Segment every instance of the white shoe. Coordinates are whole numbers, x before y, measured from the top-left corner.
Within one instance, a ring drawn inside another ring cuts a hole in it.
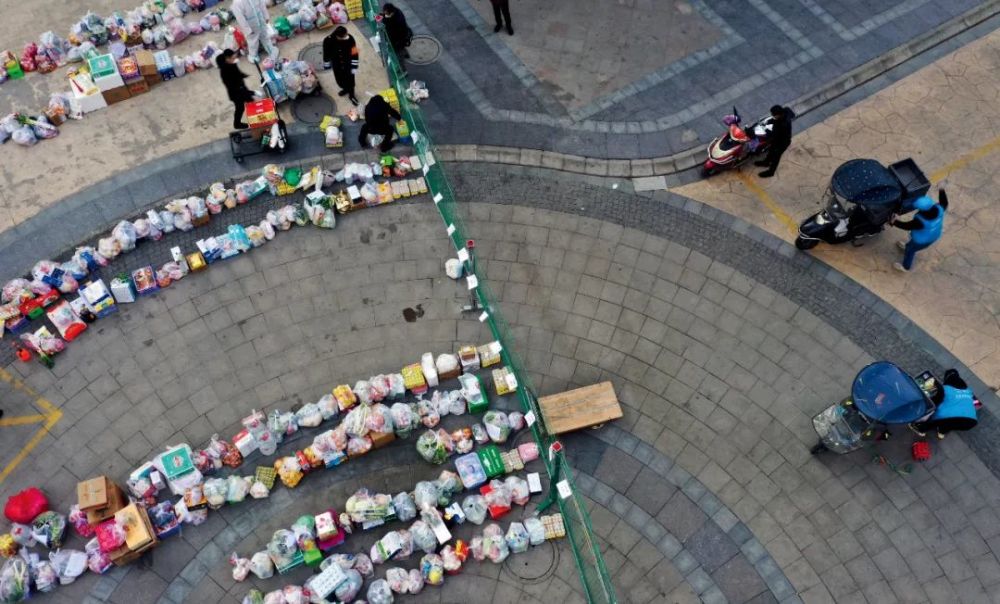
[[[948,435],[940,432],[937,432],[937,439],[940,440],[944,440],[946,437]]]
[[[904,252],[906,248],[906,243],[902,241],[897,241],[896,243],[896,247]]]
[[[904,267],[900,262],[894,262],[893,267],[897,270],[901,272],[907,273],[910,271]]]

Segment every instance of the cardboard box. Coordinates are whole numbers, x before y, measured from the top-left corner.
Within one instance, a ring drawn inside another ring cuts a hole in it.
[[[102,95],[105,101],[109,106],[125,100],[131,97],[128,87],[123,84],[122,85],[108,90],[102,91]]]
[[[105,475],[79,482],[77,487],[78,505],[81,510],[85,511],[96,508],[103,508],[108,506],[114,485]]]
[[[137,560],[146,552],[153,548],[157,543],[155,535],[150,542],[143,546],[134,550],[130,548],[127,543],[110,553],[109,556],[113,564],[117,566],[125,566]],[[151,535],[155,534],[148,517],[144,510],[140,509],[139,518],[144,525],[144,531]]]
[[[126,84],[128,84],[143,79],[143,75],[140,73],[138,65],[134,57],[122,57],[117,60],[119,73]]]
[[[105,476],[96,478],[78,483],[78,504],[81,510],[87,513],[88,524],[95,525],[112,517],[128,504],[128,499],[120,487]]]
[[[149,87],[152,88],[163,81],[161,77],[157,73],[157,75],[148,76],[144,76],[144,80]]]
[[[155,537],[146,510],[139,507],[133,503],[115,513],[115,520],[124,527],[126,535],[126,545],[133,551],[139,550],[154,541]]]
[[[270,98],[266,98],[259,100],[245,103],[246,123],[255,128],[259,128],[272,125],[276,122],[278,118],[274,100]]]
[[[383,433],[373,432],[368,433],[375,449],[382,448],[395,440],[395,435],[392,431]]]
[[[151,51],[146,50],[142,50],[135,53],[135,58],[138,64],[140,73],[142,76],[147,77],[155,76],[159,80],[159,76],[154,55]]]
[[[128,84],[127,88],[131,96],[134,96],[148,92],[150,89],[150,84],[144,79],[140,79],[136,81]]]
[[[111,54],[105,54],[94,57],[88,60],[88,66],[92,77],[96,79],[118,74],[118,70],[114,56]]]

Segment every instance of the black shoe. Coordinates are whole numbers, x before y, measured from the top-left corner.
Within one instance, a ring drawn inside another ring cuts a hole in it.
[[[495,24],[494,32],[497,33],[502,29],[502,25],[498,24],[496,26]]]
[[[0,418],[1,420],[4,414],[4,412],[1,408],[0,411]]]
[[[238,122],[240,123],[234,123],[234,129],[239,130],[245,130],[250,128],[249,124],[242,122]]]
[[[774,176],[775,172],[771,170],[766,170],[768,171],[763,171],[758,173],[758,176],[762,178],[769,178]]]
[[[765,160],[759,160],[754,162],[754,165],[762,167],[764,167],[768,166],[768,162]]]
[[[343,90],[343,89],[338,92],[338,96],[346,96],[350,93],[346,90]]]
[[[507,33],[512,36],[513,34],[514,36],[514,32],[511,26],[508,25],[507,29]]]

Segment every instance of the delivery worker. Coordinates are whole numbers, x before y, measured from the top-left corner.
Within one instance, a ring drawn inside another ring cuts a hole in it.
[[[937,439],[944,439],[949,431],[963,431],[971,429],[978,424],[976,402],[973,392],[955,369],[949,369],[945,373],[942,387],[934,398],[937,408],[929,420],[915,425],[914,430],[918,435],[923,436],[931,429],[936,429]]]
[[[397,56],[401,61],[409,57],[407,47],[409,47],[413,36],[413,32],[408,25],[405,17],[399,8],[390,3],[383,4],[382,21],[386,34],[393,49]]]
[[[360,103],[355,95],[355,75],[359,67],[359,52],[355,40],[348,32],[344,26],[338,26],[332,33],[323,40],[323,55],[324,67],[328,69],[332,68],[336,82],[340,88],[339,95],[348,97],[352,104],[356,106]]]
[[[247,87],[244,81],[248,76],[238,68],[238,56],[232,49],[227,49],[217,56],[216,61],[222,81],[226,88],[228,97],[234,105],[233,127],[237,130],[248,129],[249,125],[243,121],[244,112],[246,103],[255,100],[255,96]]]
[[[270,19],[265,0],[234,0],[231,9],[236,19],[240,30],[247,39],[249,59],[255,63],[259,62],[259,50],[261,45],[272,60],[277,60],[279,54],[277,48],[272,42],[268,32],[268,27]]]
[[[938,194],[939,202],[935,204],[930,197],[922,196],[914,202],[914,206],[918,211],[912,220],[904,221],[892,220],[891,224],[896,227],[910,232],[910,238],[907,243],[897,242],[897,246],[904,251],[904,257],[902,263],[897,262],[892,266],[902,272],[907,272],[911,269],[916,253],[931,246],[941,237],[944,217],[949,204],[945,188],[939,188]]]

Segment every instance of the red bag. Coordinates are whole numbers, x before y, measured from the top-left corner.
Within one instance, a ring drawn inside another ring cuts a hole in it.
[[[42,491],[35,487],[30,487],[8,498],[4,511],[5,517],[12,522],[28,525],[40,514],[49,510],[49,503]]]

